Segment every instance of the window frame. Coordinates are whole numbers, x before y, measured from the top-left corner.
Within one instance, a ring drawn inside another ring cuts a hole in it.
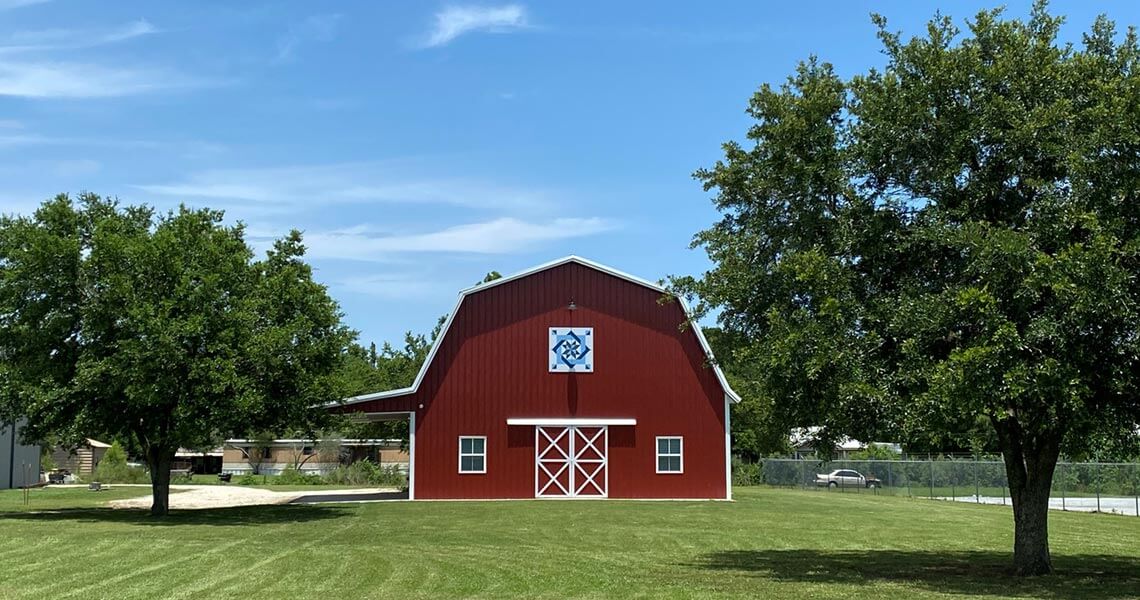
[[[479,474],[487,474],[487,435],[460,435],[458,438],[457,451],[458,449],[458,463],[457,465],[458,473],[462,475]],[[478,457],[482,458],[482,470],[463,470],[463,458]],[[463,440],[482,440],[482,453],[471,452],[465,453],[463,450]]]
[[[655,470],[656,474],[665,474],[669,475],[680,474],[684,474],[684,436],[676,435],[655,436]],[[662,457],[678,457],[678,470],[661,470],[661,463],[660,461]],[[679,441],[677,453],[668,452],[662,454],[660,443],[661,440],[675,440]]]

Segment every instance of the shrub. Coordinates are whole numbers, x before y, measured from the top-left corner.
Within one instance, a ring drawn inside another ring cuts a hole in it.
[[[287,466],[282,472],[271,481],[271,485],[317,485],[322,483],[321,476],[306,474],[291,466]]]
[[[57,468],[51,448],[48,445],[41,448],[41,453],[40,468],[44,473],[53,471]]]
[[[336,485],[370,485],[388,487],[401,487],[406,485],[406,478],[396,465],[382,466],[367,460],[362,460],[346,466],[340,466],[325,475],[323,479],[325,483]]]
[[[145,469],[138,467],[132,467],[127,464],[127,456],[125,451],[116,440],[106,452],[96,467],[91,477],[92,480],[104,483],[150,483],[150,478]]]
[[[733,485],[744,486],[752,486],[761,484],[763,480],[762,469],[762,463],[755,463],[745,462],[736,457],[733,457],[732,468]]]
[[[246,486],[256,485],[260,483],[260,478],[256,475],[251,474],[247,473],[242,475],[237,479],[236,484]]]

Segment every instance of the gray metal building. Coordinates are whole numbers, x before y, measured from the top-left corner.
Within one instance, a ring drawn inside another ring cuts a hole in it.
[[[38,446],[21,444],[19,432],[26,420],[21,420],[16,422],[0,423],[0,489],[16,488],[37,483],[40,477],[40,450]]]

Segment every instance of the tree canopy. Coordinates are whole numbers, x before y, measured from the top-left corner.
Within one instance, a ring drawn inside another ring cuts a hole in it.
[[[316,427],[325,414],[310,407],[337,399],[341,391],[333,375],[353,334],[342,325],[339,308],[312,276],[298,231],[278,240],[262,259],[255,260],[241,225],[225,226],[221,212],[183,208],[163,215],[143,206],[120,206],[116,201],[85,193],[75,201],[63,195],[44,203],[33,215],[0,217],[0,411],[29,417],[24,436],[39,440],[52,435],[65,439],[99,434],[128,440],[145,454],[154,487],[153,515],[166,514],[171,460],[178,447],[198,448],[220,437],[240,437],[250,432]]]
[[[387,342],[378,350],[374,342],[367,349],[357,344],[351,344],[338,375],[346,397],[402,388],[411,385],[427,356],[439,330],[438,325],[429,338],[406,331],[404,345],[398,348]],[[405,448],[409,441],[409,424],[407,420],[365,422],[356,420],[350,415],[342,415],[335,426],[344,437],[364,439],[400,439]]]
[[[702,278],[676,278],[677,288],[703,298],[702,311],[717,306],[741,387],[767,406],[769,422],[783,429],[819,425],[825,442],[847,435],[864,439],[963,439],[981,419],[992,427],[1004,455],[1015,516],[1014,565],[1023,574],[1049,573],[1047,502],[1053,471],[1062,450],[1076,456],[1108,448],[1135,449],[1140,410],[1140,51],[1134,29],[1120,36],[1110,20],[1101,16],[1076,46],[1057,41],[1061,20],[1040,1],[1026,20],[1004,18],[1000,10],[979,12],[962,32],[950,17],[935,16],[923,34],[907,40],[874,15],[887,64],[844,80],[816,57],[803,62],[782,86],[763,85],[750,100],[747,144],[728,142],[717,165],[696,172],[724,217],[693,240],[715,263]]]

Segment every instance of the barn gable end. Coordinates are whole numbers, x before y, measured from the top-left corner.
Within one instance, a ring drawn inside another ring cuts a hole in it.
[[[706,340],[696,327],[681,328],[689,314],[683,302],[659,302],[666,291],[657,285],[578,257],[569,257],[463,291],[412,387],[355,397],[329,409],[383,418],[406,413],[412,422],[410,495],[415,498],[521,498],[540,497],[729,498],[728,404],[739,400],[714,362]]]

